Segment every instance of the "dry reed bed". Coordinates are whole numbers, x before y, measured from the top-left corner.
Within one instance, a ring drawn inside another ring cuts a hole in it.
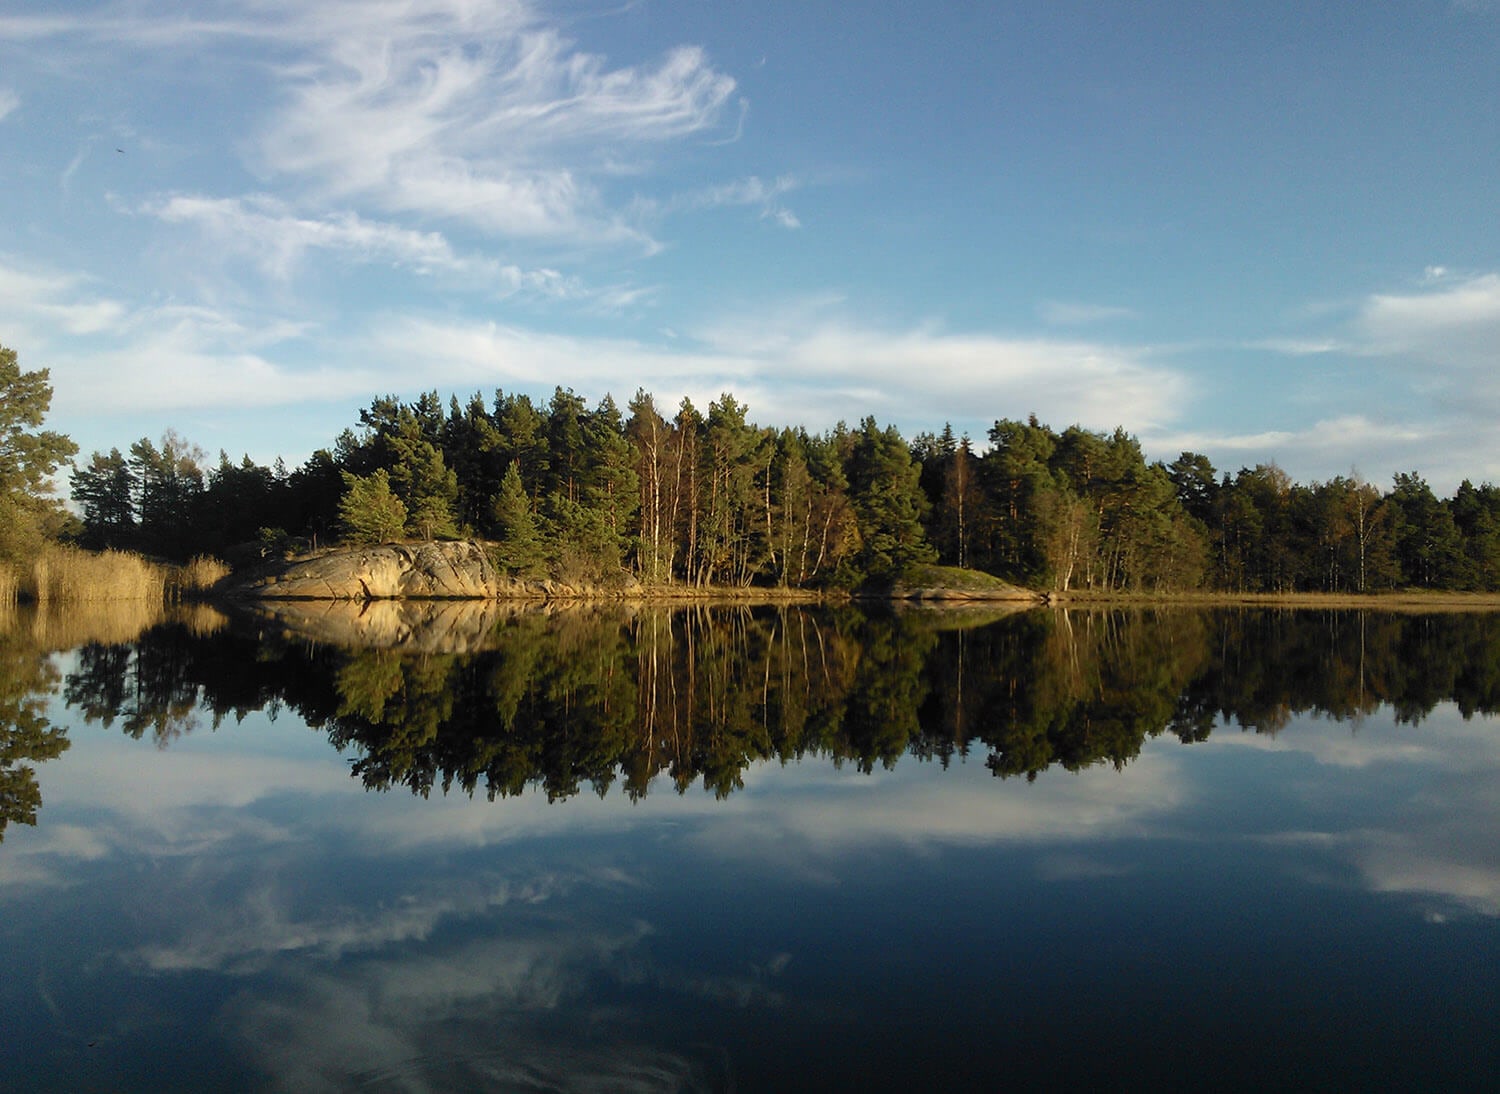
[[[105,602],[151,602],[159,604],[184,600],[205,593],[231,572],[221,560],[199,555],[183,566],[165,566],[133,553],[113,550],[94,552],[68,546],[52,546],[34,561],[28,573],[0,568],[0,603],[31,602],[39,604],[50,602],[77,604]]]
[[[95,553],[76,548],[59,546],[50,548],[34,561],[29,577],[20,590],[22,597],[39,604],[50,602],[89,603],[108,601],[140,601],[161,604],[166,601],[168,570],[135,554],[111,550]]]

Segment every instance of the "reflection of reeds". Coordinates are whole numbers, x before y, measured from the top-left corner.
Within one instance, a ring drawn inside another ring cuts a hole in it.
[[[55,650],[69,649],[91,643],[110,645],[135,641],[144,631],[162,620],[163,608],[160,602],[137,600],[95,601],[71,602],[65,605],[39,602],[31,618],[31,636],[41,648]]]
[[[22,596],[39,604],[50,602],[87,603],[126,601],[152,602],[159,605],[164,602],[167,577],[165,569],[135,554],[110,550],[96,553],[65,546],[52,546],[33,562],[29,581],[24,581],[19,591]]]
[[[170,608],[152,601],[94,601],[67,603],[43,602],[34,606],[0,604],[0,638],[10,635],[22,636],[40,650],[66,650],[89,644],[113,645],[134,642],[151,627],[166,623],[179,623],[196,637],[206,637],[225,627],[229,621],[220,612],[206,605],[196,604]]]
[[[211,606],[201,603],[190,603],[173,608],[169,614],[172,620],[182,624],[194,637],[204,637],[214,634],[228,625],[229,621],[225,615]]]

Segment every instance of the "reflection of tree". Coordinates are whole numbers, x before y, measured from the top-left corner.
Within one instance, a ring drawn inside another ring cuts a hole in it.
[[[199,695],[186,636],[169,627],[150,630],[130,646],[90,644],[78,651],[79,669],[69,676],[64,693],[67,704],[80,709],[88,722],[98,721],[109,728],[118,717],[125,732],[138,740],[149,732],[159,747],[166,747],[172,740],[195,729]]]
[[[0,634],[0,841],[11,822],[33,825],[42,802],[33,764],[55,758],[70,746],[64,729],[52,726],[44,715],[47,698],[57,689],[58,673],[44,653],[17,633]]]
[[[694,608],[587,610],[510,617],[475,654],[337,649],[229,632],[197,640],[181,627],[158,627],[130,646],[86,646],[64,694],[86,717],[165,744],[208,711],[214,721],[284,702],[353,756],[351,769],[368,787],[506,797],[538,786],[552,801],[615,786],[637,799],[658,779],[683,792],[697,784],[723,798],[741,787],[751,764],[818,759],[871,771],[907,754],[946,761],[982,745],[996,775],[1036,777],[1046,769],[1128,764],[1150,737],[1169,732],[1184,742],[1201,741],[1222,721],[1270,733],[1304,710],[1355,720],[1388,703],[1402,720],[1418,721],[1439,702],[1453,700],[1465,715],[1500,710],[1500,615],[1430,617],[1351,612],[1031,611],[972,627],[957,616],[770,607]]]

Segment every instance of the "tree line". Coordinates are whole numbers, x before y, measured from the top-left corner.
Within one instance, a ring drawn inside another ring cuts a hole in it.
[[[351,428],[294,470],[226,457],[210,466],[200,449],[175,434],[93,454],[72,473],[72,496],[81,511],[81,538],[86,546],[130,548],[180,557],[202,552],[231,556],[248,543],[269,550],[304,544],[473,536],[490,541],[497,562],[515,575],[605,582],[628,573],[651,585],[830,587],[893,580],[912,565],[938,558],[922,523],[932,506],[920,486],[920,466],[900,433],[871,419],[816,435],[802,429],[768,429],[749,422],[746,406],[727,393],[701,411],[685,398],[669,420],[648,393],[638,392],[623,413],[608,395],[593,408],[571,390],[558,388],[545,404],[508,392],[444,401],[433,391],[412,402],[376,398]]]
[[[606,582],[630,575],[645,583],[816,588],[890,584],[925,562],[976,568],[1034,588],[1064,591],[1370,592],[1400,588],[1500,591],[1500,487],[1463,481],[1451,497],[1439,498],[1418,472],[1399,473],[1385,492],[1354,474],[1300,485],[1272,463],[1220,473],[1203,454],[1184,452],[1170,463],[1147,461],[1133,435],[998,419],[981,448],[947,428],[907,440],[872,417],[822,433],[754,425],[744,405],[727,393],[701,411],[685,398],[669,419],[643,389],[621,410],[608,395],[593,407],[564,387],[542,403],[516,392],[458,397],[376,398],[351,427],[296,468],[217,458],[172,432],[92,455],[71,472],[76,519],[50,494],[50,479],[77,451],[69,437],[41,428],[52,394],[46,370],[22,372],[13,351],[0,347],[0,562],[25,563],[49,539],[72,538],[89,547],[132,549],[174,560],[210,553],[236,561],[328,542],[471,536],[490,540],[496,561],[516,576]]]
[[[1054,429],[1036,420],[996,420],[982,450],[948,428],[907,439],[871,417],[821,433],[752,424],[745,406],[728,393],[701,411],[685,398],[669,419],[649,393],[638,391],[623,413],[609,395],[594,406],[560,386],[545,403],[504,391],[444,401],[433,391],[411,402],[377,397],[349,429],[294,470],[226,457],[210,465],[201,449],[173,433],[91,456],[71,476],[85,546],[135,548],[172,557],[330,543],[473,536],[490,541],[497,562],[514,575],[607,583],[629,574],[648,585],[836,587],[889,584],[920,563],[976,568],[1031,587],[1059,591],[1367,592],[1406,587],[1494,591],[1500,588],[1500,488],[1463,482],[1452,497],[1439,499],[1417,472],[1398,474],[1384,493],[1356,475],[1299,485],[1272,463],[1220,474],[1202,454],[1185,452],[1169,463],[1147,461],[1137,440],[1123,430]]]

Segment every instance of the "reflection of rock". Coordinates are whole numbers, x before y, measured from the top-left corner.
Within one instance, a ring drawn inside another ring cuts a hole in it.
[[[472,542],[426,542],[406,545],[396,544],[338,550],[310,558],[296,559],[288,565],[252,578],[241,590],[243,594],[262,599],[370,600],[398,598],[464,598],[485,599],[525,592],[499,575],[480,546]]]
[[[363,602],[344,600],[267,600],[254,605],[253,613],[262,623],[283,630],[290,638],[357,649],[396,649],[430,653],[473,653],[494,647],[500,625],[520,615],[551,614],[559,609],[536,602],[493,600],[380,600]]]
[[[483,649],[487,638],[511,610],[494,600],[382,600],[359,602],[344,600],[303,600],[267,602],[259,606],[257,614],[299,638],[338,646],[368,648],[399,648],[425,652],[469,652]]]

